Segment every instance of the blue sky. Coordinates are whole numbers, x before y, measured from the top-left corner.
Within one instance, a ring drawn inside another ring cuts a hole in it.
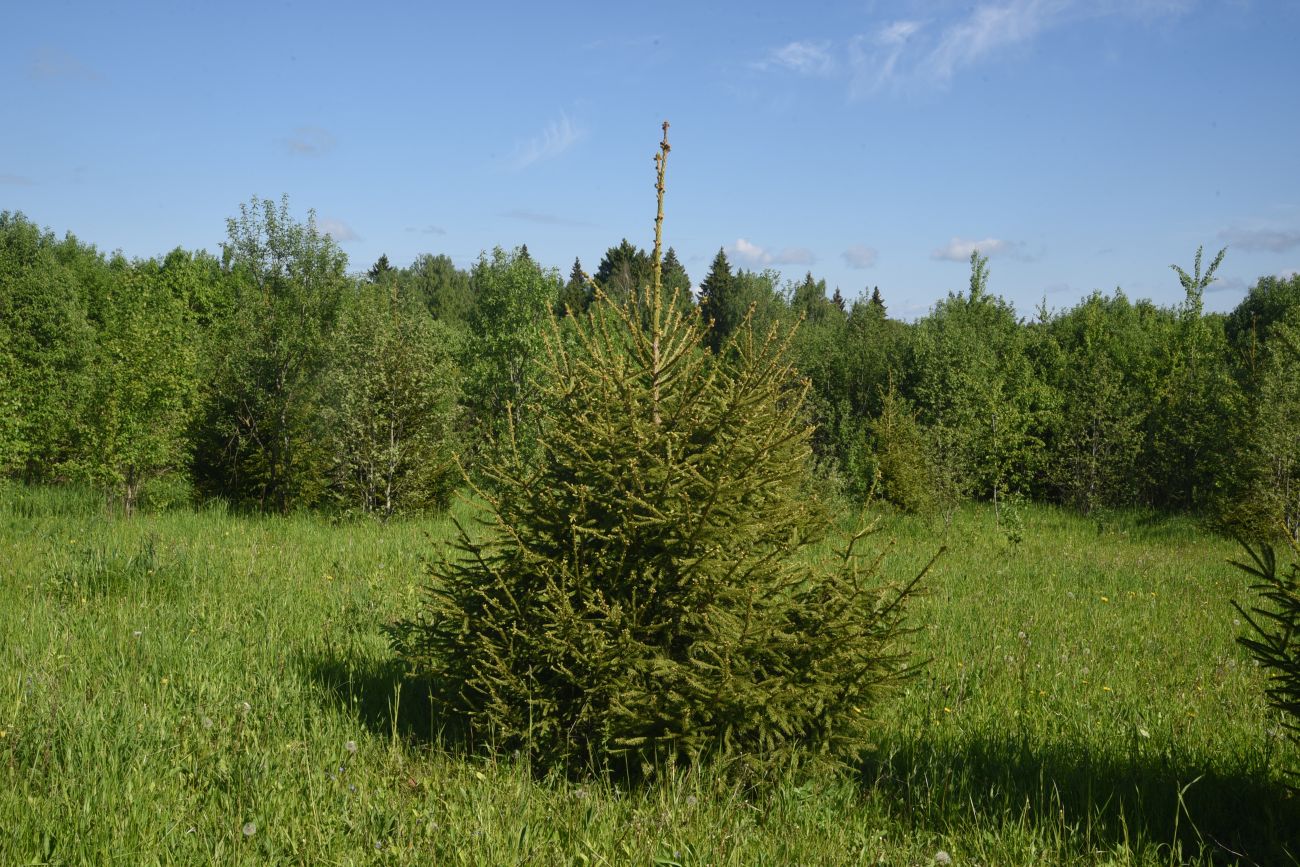
[[[486,248],[527,243],[534,257],[567,273],[575,255],[593,272],[604,250],[624,237],[650,247],[654,206],[652,158],[663,118],[672,121],[666,235],[697,283],[720,246],[738,266],[777,269],[792,279],[809,270],[851,298],[878,285],[892,313],[911,318],[966,282],[969,250],[977,245],[990,256],[990,287],[1028,316],[1042,299],[1059,310],[1097,288],[1174,304],[1182,295],[1170,263],[1189,267],[1197,246],[1230,248],[1207,307],[1230,310],[1259,276],[1300,270],[1300,3],[1151,0],[684,4],[348,4],[323,2],[109,4],[49,1],[9,5],[0,35],[0,207],[108,249],[146,258],[176,247],[217,249],[242,201],[285,194],[300,217],[311,207],[361,271],[384,252],[398,266],[425,252],[445,253],[466,267]]]

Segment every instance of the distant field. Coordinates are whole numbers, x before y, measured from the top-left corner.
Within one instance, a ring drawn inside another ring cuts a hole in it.
[[[380,625],[416,609],[424,559],[438,556],[450,534],[450,522],[331,523],[319,517],[247,518],[215,510],[140,515],[130,522],[105,517],[96,499],[78,492],[0,488],[0,863],[609,864],[930,864],[941,849],[957,864],[1234,862],[1284,865],[1300,860],[1300,801],[1279,786],[1285,770],[1300,771],[1300,752],[1285,742],[1263,699],[1264,677],[1233,639],[1243,630],[1229,601],[1247,601],[1246,576],[1224,564],[1238,549],[1188,520],[1125,515],[1088,519],[1044,507],[1028,507],[1018,548],[994,529],[992,510],[972,507],[958,514],[950,530],[937,521],[888,519],[878,541],[895,540],[886,568],[892,576],[907,577],[943,543],[949,547],[912,612],[916,653],[931,662],[881,709],[878,747],[858,775],[791,782],[761,797],[734,791],[706,770],[633,792],[534,777],[507,756],[493,762],[455,757],[436,749],[437,716],[398,677]]]

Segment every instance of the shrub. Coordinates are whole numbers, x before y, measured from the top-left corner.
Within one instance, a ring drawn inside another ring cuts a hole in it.
[[[906,672],[901,639],[903,605],[920,576],[903,588],[875,588],[874,565],[858,552],[862,529],[835,556],[809,554],[827,537],[828,512],[808,496],[810,428],[799,422],[807,385],[793,370],[789,331],[741,326],[717,357],[704,350],[701,323],[662,293],[657,271],[653,285],[616,304],[601,297],[566,341],[553,329],[546,348],[540,448],[533,461],[507,458],[490,463],[487,532],[480,540],[462,529],[457,554],[438,565],[424,607],[415,618],[393,627],[394,642],[414,673],[427,679],[437,700],[466,725],[470,737],[525,752],[542,768],[645,773],[656,766],[726,756],[739,768],[759,773],[814,757],[843,762],[861,753],[871,730],[869,715],[881,688]],[[658,262],[667,125],[658,161],[660,201],[654,261]]]
[[[881,413],[870,424],[869,429],[873,439],[883,497],[904,511],[919,514],[930,512],[934,508],[935,484],[928,461],[924,434],[913,412],[904,399],[897,394],[891,378],[888,389],[881,389]]]

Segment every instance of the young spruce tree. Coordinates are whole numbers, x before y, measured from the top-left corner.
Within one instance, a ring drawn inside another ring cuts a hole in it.
[[[426,603],[415,619],[395,625],[392,636],[409,665],[475,742],[526,751],[536,768],[643,774],[657,767],[714,758],[758,775],[808,759],[851,760],[867,745],[878,691],[905,673],[903,606],[920,576],[903,588],[881,589],[874,580],[874,565],[856,548],[867,531],[856,533],[837,556],[814,558],[809,549],[825,539],[830,516],[808,494],[811,431],[801,420],[807,384],[793,369],[789,332],[774,328],[761,335],[742,323],[721,357],[704,350],[701,322],[663,294],[658,267],[650,284],[616,304],[602,294],[568,340],[552,329],[547,343],[540,447],[532,461],[507,457],[487,468],[492,486],[486,534],[461,533],[458,554],[437,565]],[[668,126],[656,160],[659,201],[653,262],[659,263]]]

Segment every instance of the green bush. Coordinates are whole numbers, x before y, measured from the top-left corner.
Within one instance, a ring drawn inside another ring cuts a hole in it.
[[[459,443],[459,371],[453,357],[458,349],[456,332],[432,318],[417,299],[402,298],[391,285],[362,285],[345,306],[333,338],[332,359],[326,371],[323,392],[326,405],[321,414],[322,441],[327,445],[335,498],[341,507],[386,519],[397,513],[445,509],[459,480],[453,455]]]
[[[935,503],[935,484],[927,457],[925,437],[910,406],[897,393],[891,381],[887,390],[882,389],[881,412],[869,425],[880,475],[881,493],[885,499],[904,511],[915,514],[924,514],[933,510]]]
[[[837,555],[822,554],[830,516],[809,494],[810,428],[799,422],[807,386],[792,366],[789,333],[774,328],[761,335],[745,322],[717,356],[704,350],[701,323],[660,292],[657,272],[654,287],[617,305],[601,297],[566,341],[552,331],[546,354],[539,457],[532,461],[503,459],[489,464],[491,516],[483,539],[461,531],[458,555],[439,563],[419,616],[393,627],[394,642],[410,667],[475,740],[526,752],[540,768],[642,774],[655,767],[716,757],[756,774],[813,758],[842,761],[857,757],[872,735],[870,715],[881,689],[904,673],[902,606],[917,583],[885,590],[874,586],[874,565],[857,550],[865,529],[852,537]]]

